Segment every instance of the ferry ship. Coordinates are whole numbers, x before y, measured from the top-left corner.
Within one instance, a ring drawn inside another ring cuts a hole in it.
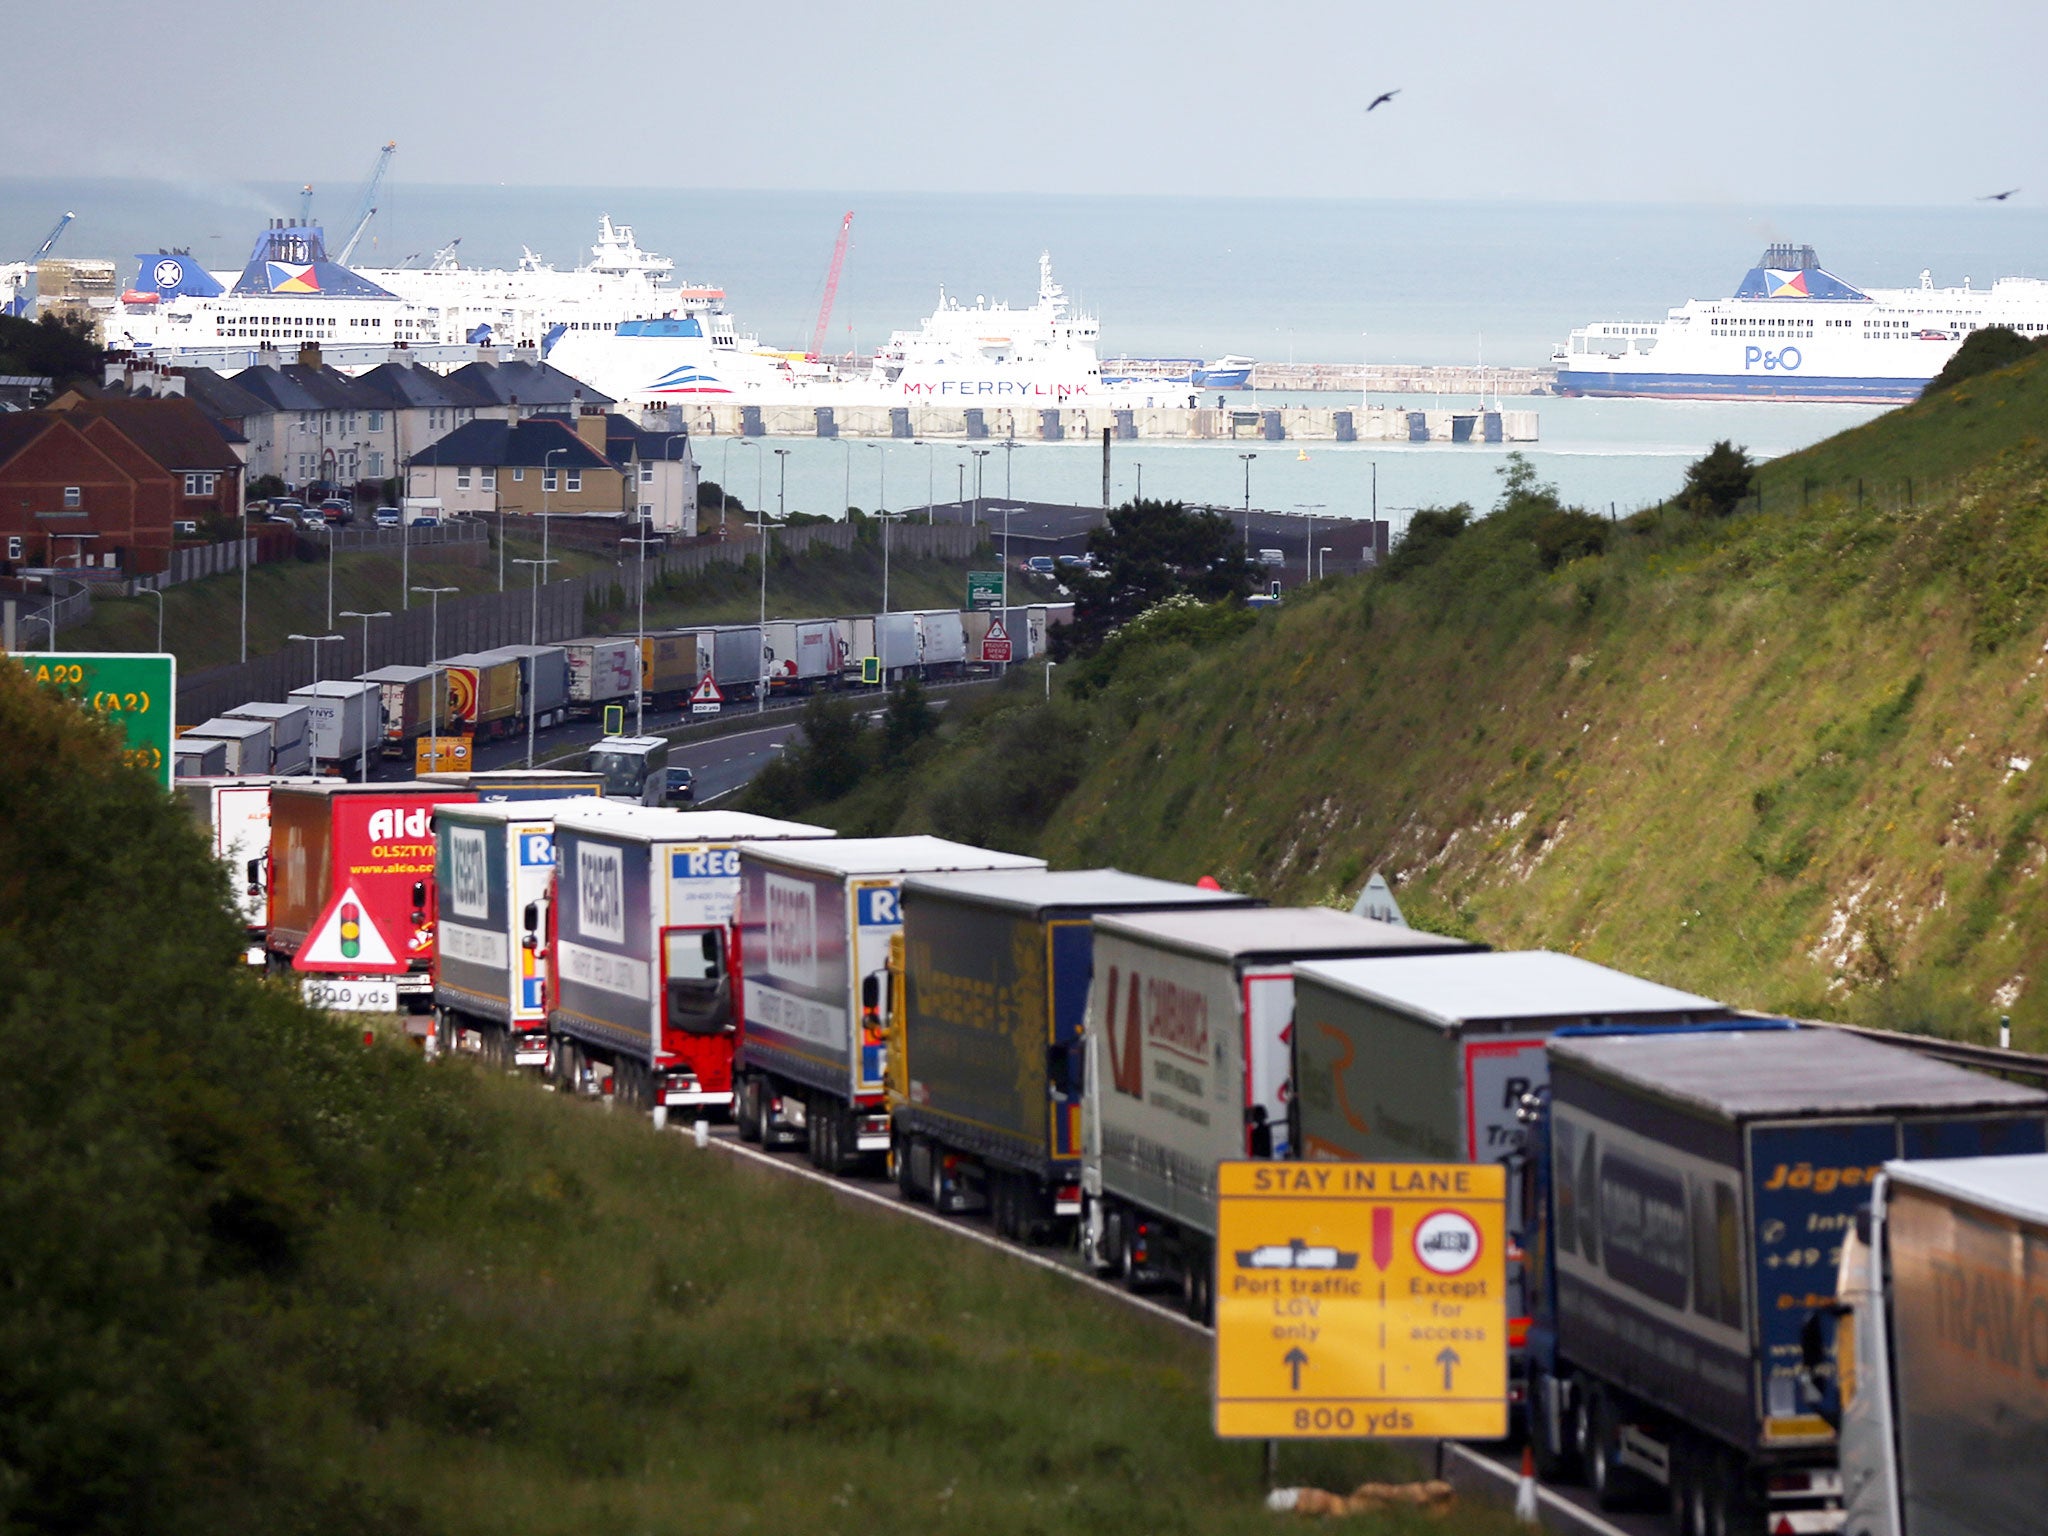
[[[1811,245],[1771,245],[1729,299],[1691,300],[1659,322],[1613,321],[1581,327],[1553,355],[1557,393],[1572,396],[1723,400],[1846,401],[1892,404],[1912,402],[1973,331],[2001,325],[2029,338],[2048,335],[2048,280],[2013,277],[1997,279],[1990,288],[1937,288],[1926,270],[1915,289],[1861,289],[1822,268]]]
[[[979,298],[969,307],[941,290],[937,307],[916,329],[894,331],[864,368],[850,371],[795,354],[767,351],[734,338],[724,342],[702,314],[688,311],[655,319],[621,323],[608,333],[572,333],[561,340],[549,360],[615,398],[649,404],[684,397],[742,397],[749,403],[1056,407],[1095,403],[1185,405],[1185,387],[1163,379],[1105,381],[1096,349],[1100,325],[1094,317],[1072,313],[1064,288],[1053,279],[1049,252],[1040,254],[1038,301],[1027,309]]]

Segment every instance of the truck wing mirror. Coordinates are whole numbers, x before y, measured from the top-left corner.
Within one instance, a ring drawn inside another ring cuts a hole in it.
[[[701,936],[701,951],[704,961],[709,965],[716,965],[721,958],[721,947],[718,933],[714,930],[706,930]]]
[[[263,890],[262,877],[264,859],[260,857],[248,860],[245,872],[247,887],[250,894],[258,894]]]
[[[537,931],[539,924],[539,911],[537,903],[529,902],[525,907],[523,913],[523,926],[527,933],[531,934]]]
[[[870,974],[863,979],[861,997],[862,1009],[872,1011],[879,1009],[880,995],[880,981],[876,975]]]
[[[412,887],[411,898],[413,907],[424,908],[426,901],[426,885],[424,881],[415,881]]]

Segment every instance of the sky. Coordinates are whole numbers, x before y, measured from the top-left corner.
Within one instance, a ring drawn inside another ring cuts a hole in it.
[[[1686,203],[1943,205],[2016,186],[2027,203],[2048,197],[2048,94],[2037,87],[2048,46],[2048,5],[2010,0],[1793,0],[1716,4],[1660,0],[1467,0],[1454,4],[1263,0],[816,3],[560,0],[337,0],[301,7],[233,0],[178,6],[111,0],[93,8],[90,38],[62,6],[27,6],[9,21],[10,44],[37,68],[11,71],[0,170],[15,176],[122,176],[193,182],[302,180],[359,186],[381,142],[397,140],[407,182],[786,190],[1048,192]],[[1390,88],[1401,94],[1368,116],[1365,103]]]

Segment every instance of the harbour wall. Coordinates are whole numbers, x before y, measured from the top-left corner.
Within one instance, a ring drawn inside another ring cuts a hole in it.
[[[1456,444],[1527,443],[1538,441],[1538,415],[1534,410],[1410,409],[1389,406],[1248,408],[1243,409],[1132,407],[1043,408],[1014,407],[746,405],[697,401],[661,408],[661,420],[671,422],[679,411],[681,426],[699,437],[784,437],[1099,442],[1105,430],[1117,441],[1180,440],[1190,441],[1351,442]]]

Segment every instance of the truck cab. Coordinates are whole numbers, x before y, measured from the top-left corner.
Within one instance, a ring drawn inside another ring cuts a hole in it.
[[[603,776],[603,797],[609,800],[652,807],[667,804],[669,743],[666,738],[650,736],[635,737],[615,736],[602,738],[589,749],[585,769]]]

